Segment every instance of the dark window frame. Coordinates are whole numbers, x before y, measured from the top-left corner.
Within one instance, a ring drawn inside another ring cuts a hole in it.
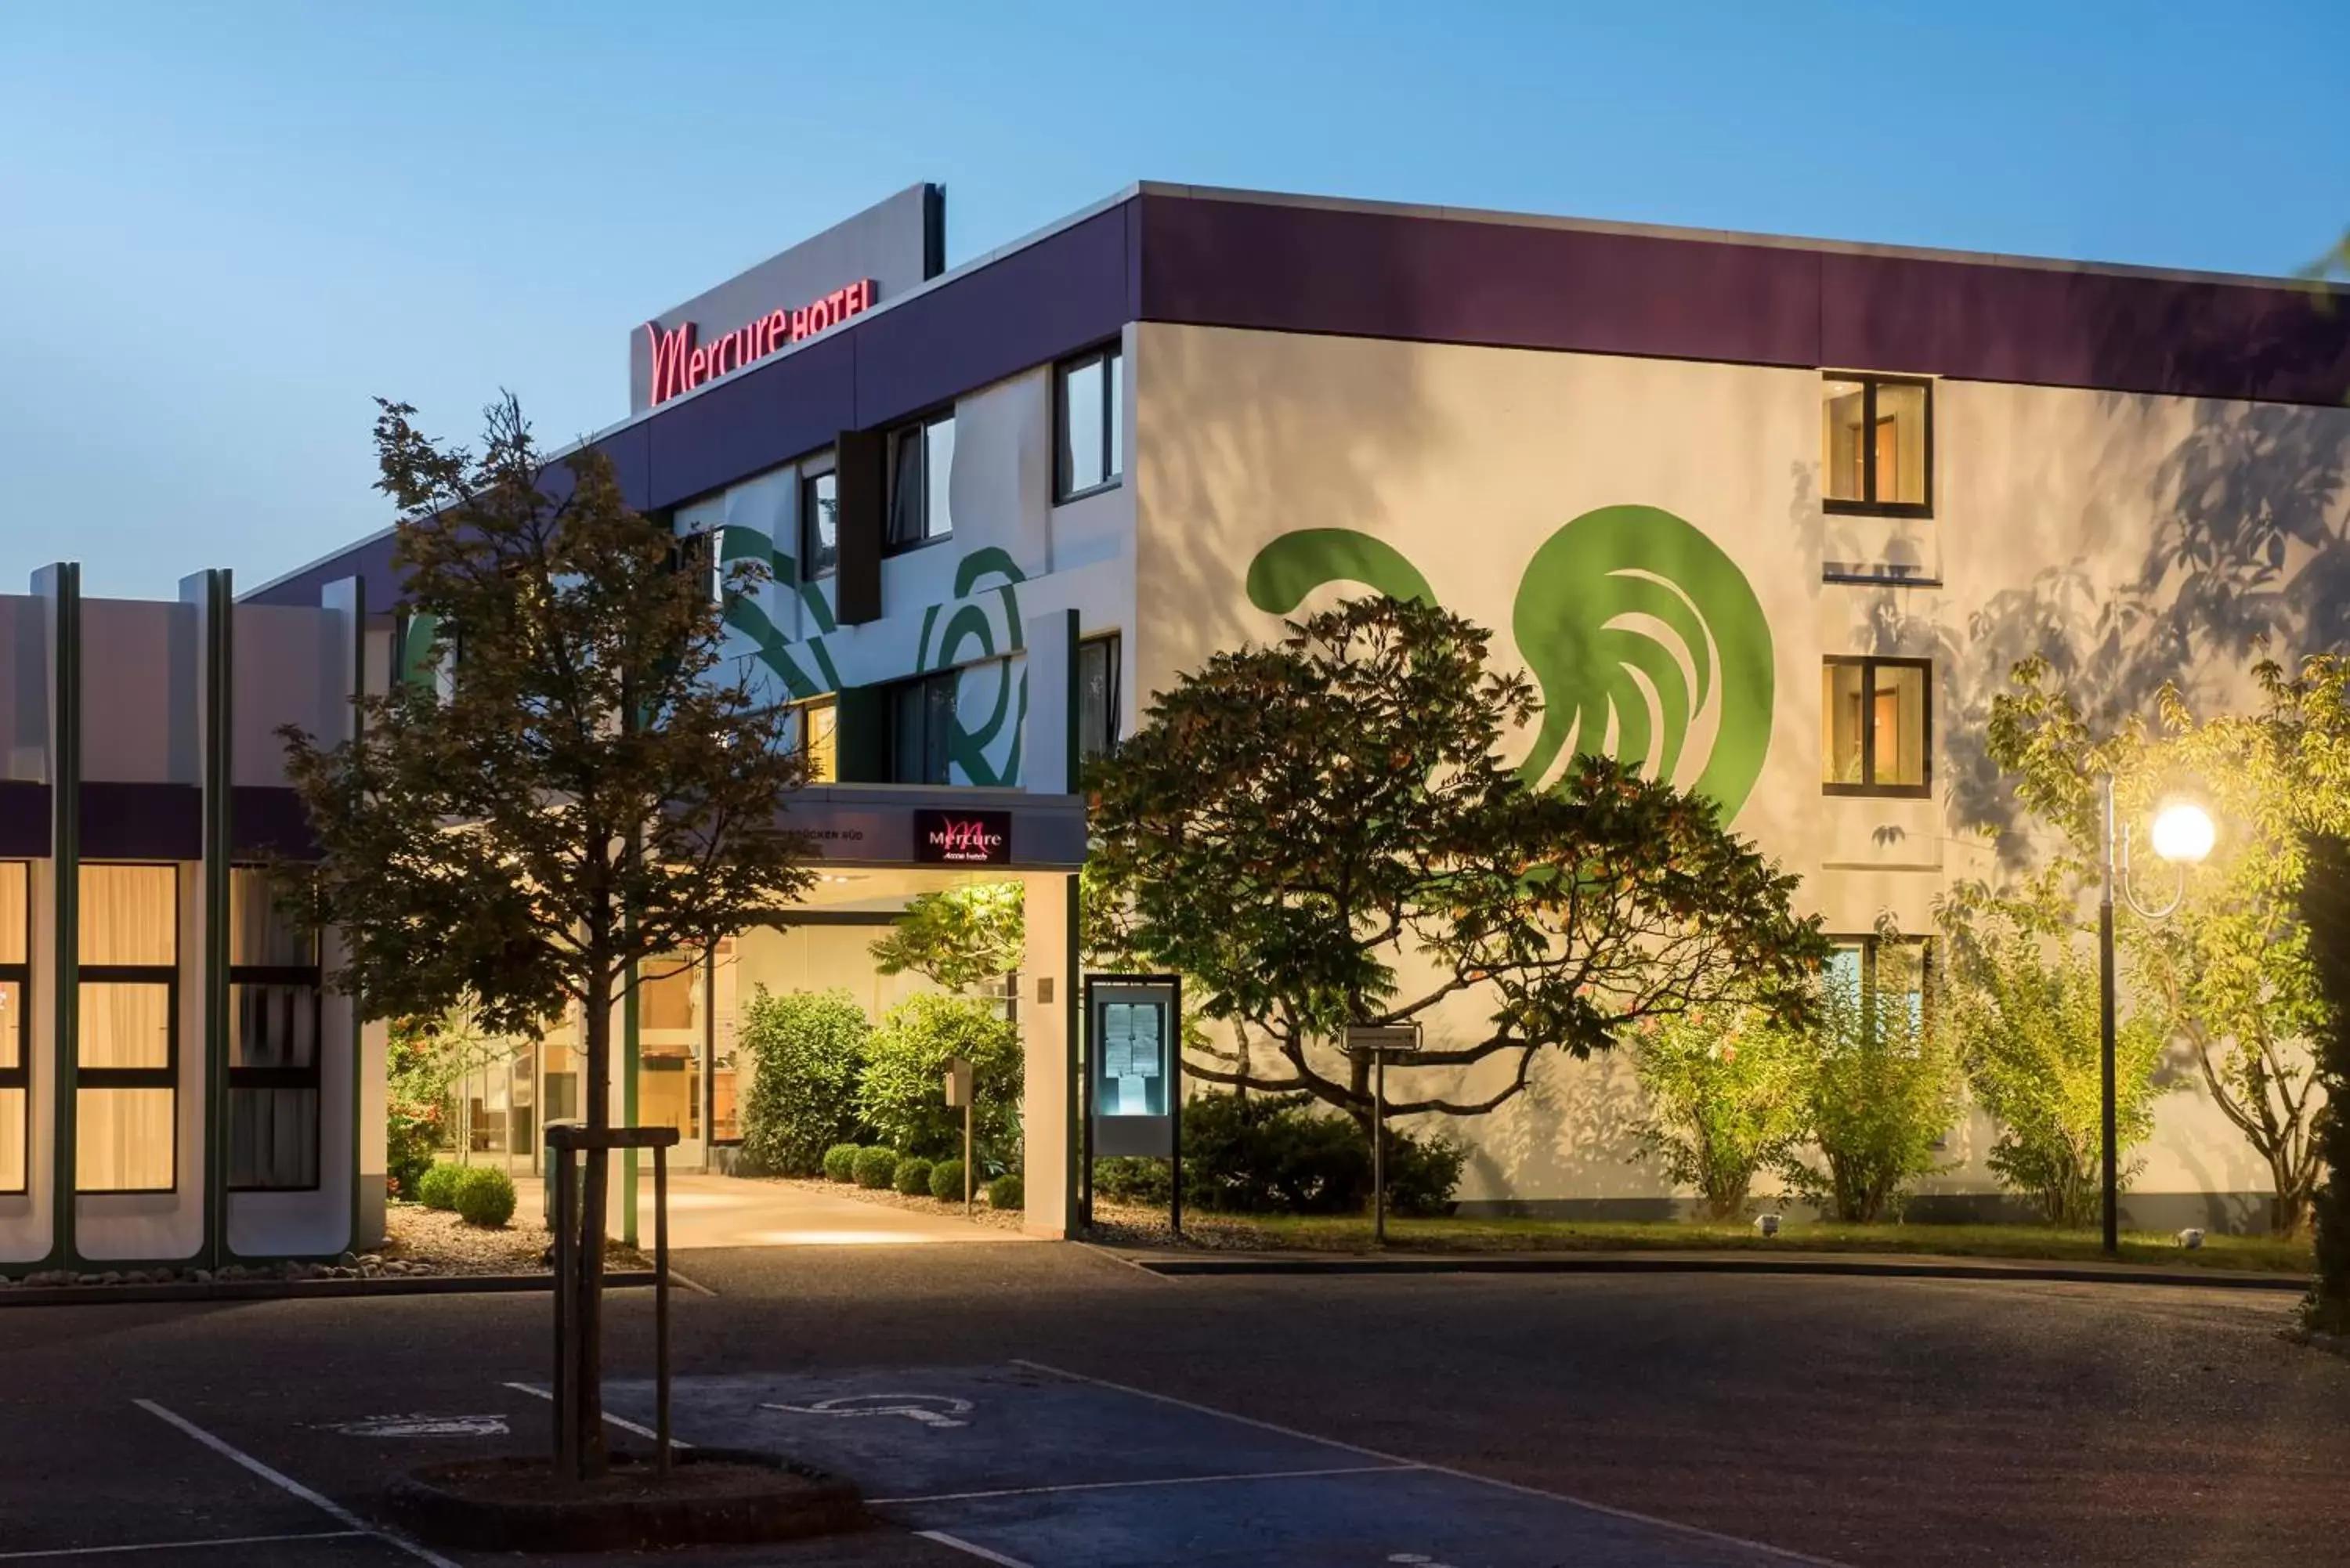
[[[794,701],[786,705],[796,717],[796,732],[792,749],[805,759],[811,755],[813,749],[813,713],[818,710],[830,710],[834,723],[833,739],[835,777],[828,780],[818,780],[811,774],[805,781],[807,784],[822,785],[838,783],[839,715],[838,695],[836,691]]]
[[[888,684],[885,719],[888,725],[888,771],[890,783],[940,787],[952,784],[952,722],[960,670],[952,669],[927,672]],[[942,685],[949,695],[945,706],[949,731],[941,747],[943,758],[941,778],[906,778],[900,753],[899,701],[916,691],[923,693],[925,759],[931,750],[927,718],[934,710],[928,694]]]
[[[74,1196],[150,1196],[177,1194],[181,1095],[181,1044],[180,972],[185,951],[179,868],[175,863],[145,861],[92,861],[82,865],[165,869],[172,873],[172,964],[76,964],[74,979],[78,993],[82,986],[94,983],[153,984],[165,988],[166,1064],[158,1068],[88,1067],[80,1064],[79,1009],[72,1066],[77,1105]],[[161,1088],[172,1091],[170,1168],[172,1179],[167,1187],[83,1188],[78,1183],[78,1144],[83,1129],[78,1108],[80,1090]],[[76,918],[79,918],[81,889],[76,888]]]
[[[1861,441],[1864,497],[1856,499],[1828,498],[1825,474],[1821,486],[1824,510],[1830,514],[1931,519],[1936,491],[1935,384],[1931,378],[1858,372],[1823,371],[1823,380],[1856,382],[1862,386],[1863,408],[1862,429],[1867,439]],[[1907,502],[1880,500],[1875,440],[1878,389],[1887,386],[1920,388],[1924,398],[1923,501]],[[1826,418],[1826,405],[1823,399],[1820,417]]]
[[[952,425],[957,414],[951,405],[904,421],[889,431],[884,443],[885,483],[882,553],[885,557],[903,555],[948,541],[954,536],[950,512],[949,527],[938,534],[922,533],[912,538],[901,538],[897,532],[900,487],[899,452],[902,443],[910,439],[918,442],[920,491],[917,504],[920,525],[926,529],[937,477],[931,472],[929,432],[941,423]]]
[[[1863,670],[1861,701],[1862,782],[1822,781],[1823,793],[1833,796],[1930,800],[1933,787],[1934,718],[1933,661],[1929,658],[1862,655],[1829,655],[1823,658],[1823,670],[1848,666]],[[1875,783],[1875,723],[1869,721],[1875,692],[1875,671],[1880,668],[1908,668],[1921,670],[1921,781],[1915,784]],[[1821,736],[1824,753],[1833,742],[1832,733]]]
[[[1054,459],[1054,504],[1063,504],[1123,486],[1122,453],[1118,451],[1113,433],[1119,429],[1118,410],[1112,407],[1123,395],[1123,355],[1121,343],[1109,342],[1055,364],[1052,382]],[[1097,435],[1106,478],[1081,488],[1073,488],[1065,460],[1069,448],[1067,381],[1070,374],[1097,364],[1106,369]],[[1115,379],[1107,373],[1113,364],[1119,368]]]
[[[722,560],[723,524],[720,522],[673,533],[674,541],[671,552],[671,569],[677,574],[698,573],[703,576],[711,603],[724,604],[727,596]]]
[[[32,1168],[31,1147],[29,1139],[31,1100],[31,1045],[27,1025],[32,1005],[31,954],[29,950],[32,928],[32,878],[29,862],[16,862],[24,867],[25,908],[20,913],[28,948],[23,961],[0,961],[0,985],[15,982],[18,1010],[16,1054],[14,1065],[0,1064],[0,1088],[23,1090],[17,1146],[24,1151],[24,1174],[18,1184],[0,1187],[0,1195],[20,1195],[29,1191]]]
[[[811,585],[837,576],[840,542],[837,498],[837,469],[828,466],[819,472],[802,472],[799,476],[796,561],[800,585]],[[829,480],[834,491],[833,563],[821,571],[811,569],[815,553],[813,546],[817,485]]]
[[[1081,711],[1078,741],[1079,759],[1084,762],[1112,753],[1121,740],[1122,696],[1120,681],[1123,650],[1121,632],[1113,631],[1081,639],[1078,646],[1080,680],[1086,649],[1097,648],[1107,649],[1106,712],[1109,732],[1098,748],[1088,750],[1089,737],[1084,733]]]
[[[1917,950],[1920,1019],[1929,1030],[1935,1022],[1937,1002],[1936,939],[1930,935],[1900,933],[1890,940],[1877,932],[1857,933],[1823,933],[1833,950],[1855,950],[1859,953],[1861,998],[1866,1005],[1872,1005],[1877,993],[1879,958],[1887,940]]]
[[[224,1167],[224,1189],[231,1192],[294,1192],[319,1190],[323,1177],[323,1058],[326,1047],[323,1012],[323,970],[317,933],[310,932],[311,961],[307,965],[228,964],[227,979],[232,993],[239,984],[294,986],[307,988],[312,1045],[310,1064],[305,1067],[255,1067],[236,1065],[233,1051],[226,1065],[224,1094],[232,1100],[238,1089],[307,1089],[317,1104],[311,1121],[310,1180],[307,1183],[244,1184],[229,1180]],[[262,866],[234,863],[231,871],[264,873]],[[226,1100],[220,1109],[225,1129],[234,1112]],[[235,1028],[240,1021],[232,1013],[230,1027]]]

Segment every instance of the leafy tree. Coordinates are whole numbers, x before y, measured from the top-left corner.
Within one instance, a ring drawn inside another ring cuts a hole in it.
[[[721,662],[721,613],[703,575],[678,569],[671,530],[627,506],[608,460],[586,448],[550,468],[511,396],[489,409],[480,452],[436,443],[414,427],[410,406],[383,402],[375,432],[382,490],[398,508],[392,562],[404,577],[404,608],[429,635],[436,681],[395,680],[389,693],[360,699],[359,737],[328,747],[289,730],[289,771],[321,846],[320,918],[342,929],[348,961],[333,978],[372,1016],[433,1015],[462,1006],[490,1033],[527,1035],[575,1006],[582,1017],[585,1119],[597,1131],[609,1126],[614,1006],[671,954],[697,951],[792,899],[806,883],[805,839],[775,828],[780,798],[804,776],[783,711]],[[599,1379],[602,1279],[610,1161],[591,1158],[582,1185],[578,1440],[590,1472],[605,1462]]]
[[[514,1043],[483,1034],[463,1011],[452,1011],[438,1017],[401,1017],[391,1019],[387,1033],[387,1178],[395,1195],[413,1200],[418,1197],[417,1186],[446,1137],[456,1136],[462,1151],[465,1127],[447,1126],[453,1092],[466,1074],[513,1055]]]
[[[2164,796],[2184,790],[2200,798],[2222,828],[2217,851],[2200,870],[2184,878],[2181,906],[2162,922],[2136,920],[2117,900],[2118,938],[2127,945],[2141,1001],[2157,1025],[2189,1043],[2209,1096],[2270,1168],[2272,1231],[2288,1236],[2303,1229],[2320,1168],[2314,1121],[2323,1103],[2309,1049],[2324,1012],[2298,903],[2306,857],[2305,832],[2350,830],[2350,667],[2332,656],[2314,656],[2292,673],[2270,660],[2254,670],[2263,696],[2259,711],[2199,719],[2173,687],[2159,693],[2158,730],[2131,720],[2108,740],[2095,740],[2074,701],[2050,684],[2047,666],[2034,659],[2017,666],[2010,691],[1995,702],[1988,737],[1991,755],[2014,775],[2020,799],[2070,836],[2073,867],[2093,877],[2099,840],[2098,780],[2112,774],[2119,821],[2143,822]]]
[[[1804,1135],[1806,1056],[1800,1036],[1774,1023],[1757,1009],[1731,1006],[1642,1021],[1636,1030],[1634,1064],[1650,1109],[1637,1129],[1640,1158],[1656,1158],[1669,1181],[1698,1189],[1710,1218],[1732,1221],[1745,1214],[1754,1175],[1782,1163]]]
[[[1957,1047],[1976,1101],[2002,1125],[1988,1163],[2003,1186],[2028,1196],[2054,1226],[2084,1227],[2096,1220],[2102,1202],[2102,1057],[2099,980],[2095,960],[2081,942],[2078,923],[2063,905],[2058,875],[2047,872],[2009,898],[1998,898],[1978,884],[1955,888],[1938,910],[1950,950],[1949,1001]],[[2151,1134],[2164,1047],[2161,1031],[2136,1013],[2119,1022],[2116,1040],[2116,1137],[2124,1155]],[[2126,1186],[2142,1162],[2124,1163],[2117,1179]]]
[[[1017,881],[971,885],[918,894],[885,936],[871,942],[868,950],[881,973],[890,976],[913,970],[950,991],[963,992],[1014,971],[1022,961],[1025,940],[1023,888]]]
[[[1457,997],[1486,1010],[1471,1038],[1391,1057],[1397,1067],[1466,1069],[1496,1058],[1511,1065],[1497,1089],[1462,1098],[1439,1093],[1398,1097],[1394,1113],[1481,1114],[1523,1092],[1541,1052],[1607,1050],[1634,1023],[1753,992],[1773,1012],[1800,1012],[1808,966],[1825,951],[1815,920],[1796,919],[1788,905],[1795,880],[1718,825],[1712,804],[1600,756],[1579,756],[1555,791],[1534,790],[1495,757],[1503,735],[1529,722],[1540,706],[1525,676],[1487,669],[1488,632],[1426,602],[1374,597],[1294,623],[1276,643],[1218,654],[1155,701],[1143,725],[1095,771],[1097,865],[1131,950],[1142,961],[1190,976],[1202,1011],[1229,1028],[1230,1041],[1187,1049],[1188,1075],[1274,1095],[1303,1090],[1365,1122],[1371,1113],[1370,1062],[1329,1055],[1348,1024],[1409,1024]]]
[[[2318,1033],[2321,1049],[2318,1070],[2329,1100],[2317,1123],[2318,1151],[2329,1173],[2314,1195],[2317,1273],[2303,1315],[2308,1327],[2335,1334],[2350,1334],[2350,837],[2324,832],[2310,836],[2301,909],[2310,934],[2309,957],[2328,1011]]]
[[[1866,1223],[1898,1214],[1914,1181],[1945,1168],[1938,1148],[1959,1111],[1961,1076],[1945,1029],[1936,1021],[1930,1002],[1879,962],[1856,980],[1829,972],[1820,977],[1817,1024],[1803,1035],[1810,1057],[1803,1065],[1807,1139],[1821,1157],[1817,1166],[1794,1150],[1781,1158],[1778,1168],[1788,1188],[1839,1220]],[[1898,934],[1881,925],[1880,950]]]
[[[963,1114],[944,1105],[943,1080],[950,1061],[961,1057],[973,1064],[973,1156],[984,1165],[1015,1165],[1020,1138],[1024,1060],[1017,1029],[984,999],[920,993],[891,1008],[870,1036],[858,1097],[860,1118],[899,1153],[937,1158],[961,1157]]]
[[[851,1140],[858,1129],[857,1090],[871,1028],[862,1007],[847,990],[773,993],[760,984],[744,1011],[739,1041],[756,1064],[743,1113],[743,1154],[763,1168],[786,1176],[820,1175],[827,1148]]]

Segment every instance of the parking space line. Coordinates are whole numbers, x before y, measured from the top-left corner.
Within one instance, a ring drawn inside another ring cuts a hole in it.
[[[1417,1469],[1483,1486],[1542,1499],[1699,1539],[1761,1552],[1809,1568],[1850,1568],[1847,1564],[1680,1522],[1430,1462],[1420,1461],[1228,1411],[1190,1400],[1014,1356],[1011,1364],[1045,1374],[1231,1421],[1271,1433],[1386,1461],[1392,1466]]]
[[[224,1458],[313,1506],[356,1532],[377,1539],[435,1568],[460,1568],[459,1564],[388,1530],[371,1524],[341,1505],[274,1469],[181,1416],[149,1399],[136,1398],[131,1403],[169,1424]]]
[[[619,1428],[657,1442],[660,1435],[656,1430],[619,1416],[607,1409],[602,1414],[603,1421]],[[504,1386],[551,1403],[553,1398],[551,1392],[535,1386],[518,1381],[508,1381]],[[691,1449],[695,1445],[672,1436],[670,1446],[673,1450]]]
[[[1417,1470],[1427,1468],[1414,1463],[1401,1462],[1375,1465],[1222,1474],[1045,1485],[866,1500],[872,1506],[922,1504],[1140,1488],[1151,1488],[1360,1475]]]
[[[1006,1568],[1033,1568],[1027,1563],[963,1540],[941,1531],[927,1530],[912,1532],[920,1537]]]
[[[12,1562],[249,1545],[267,1543],[348,1539],[368,1536],[369,1532],[348,1529],[337,1531],[245,1536],[72,1548],[57,1548],[29,1551],[0,1552],[0,1562]]]

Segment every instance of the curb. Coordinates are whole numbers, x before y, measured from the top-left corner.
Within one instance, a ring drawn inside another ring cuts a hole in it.
[[[1609,1253],[1527,1256],[1308,1256],[1283,1255],[1213,1258],[1162,1253],[1118,1253],[1118,1258],[1148,1272],[1168,1277],[1352,1275],[1714,1273],[2111,1284],[2307,1293],[2304,1276],[2230,1271],[2079,1264],[1930,1260],[1818,1254],[1764,1257]]]
[[[394,1521],[432,1544],[488,1552],[614,1552],[781,1542],[860,1529],[872,1522],[856,1486],[847,1480],[772,1454],[743,1449],[700,1448],[674,1454],[676,1465],[729,1464],[764,1473],[764,1487],[714,1496],[566,1496],[555,1484],[547,1458],[458,1461],[433,1465],[392,1479],[381,1495]],[[515,1477],[504,1495],[484,1497],[457,1482],[470,1472],[478,1479],[483,1471]]]
[[[254,1280],[78,1286],[20,1286],[0,1291],[0,1308],[113,1304],[550,1292],[554,1282],[552,1274],[492,1274],[484,1275],[437,1275],[288,1281]],[[649,1288],[656,1282],[652,1270],[607,1272],[606,1289]]]

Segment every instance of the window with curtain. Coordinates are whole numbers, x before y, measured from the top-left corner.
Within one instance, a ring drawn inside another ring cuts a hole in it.
[[[955,436],[954,415],[950,411],[892,431],[889,443],[889,505],[885,545],[892,551],[911,548],[951,535],[951,527],[949,496]]]
[[[1121,657],[1120,637],[1113,635],[1083,641],[1078,648],[1078,732],[1080,759],[1088,760],[1107,753],[1118,740],[1119,705],[1118,678]]]
[[[1055,499],[1065,501],[1117,484],[1122,476],[1122,354],[1113,347],[1062,364],[1055,371]]]
[[[1823,781],[1825,794],[1923,797],[1930,794],[1930,660],[1833,656],[1823,662]]]
[[[804,477],[801,483],[799,574],[802,583],[812,583],[837,572],[838,561],[837,479],[832,472]]]
[[[88,1193],[172,1191],[176,1182],[179,916],[178,871],[172,865],[84,864],[78,878],[78,1036],[76,1044],[75,1161],[77,1192]]]
[[[890,781],[900,784],[945,784],[951,782],[951,744],[955,718],[957,679],[955,671],[947,671],[897,684],[889,690],[890,729]]]
[[[227,1185],[231,1190],[302,1190],[319,1185],[321,974],[316,939],[278,899],[265,872],[258,867],[235,867],[231,871],[230,1023],[227,1095]]]
[[[26,1023],[29,980],[29,867],[22,861],[0,861],[0,1193],[21,1193],[27,1189],[28,1168],[26,1150],[30,1068],[26,1056]]]
[[[1823,379],[1822,495],[1826,511],[1923,516],[1930,514],[1932,470],[1931,382],[1915,378],[1829,375]]]
[[[828,784],[837,780],[837,703],[835,698],[828,697],[797,704],[794,711],[795,722],[794,745],[805,754],[807,784]]]

